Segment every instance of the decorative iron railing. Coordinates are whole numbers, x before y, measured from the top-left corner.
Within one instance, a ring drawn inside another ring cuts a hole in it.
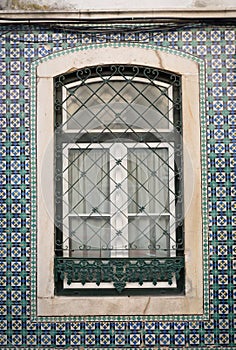
[[[79,282],[83,285],[93,282],[98,286],[104,282],[112,283],[114,288],[120,293],[124,290],[128,283],[138,283],[141,287],[145,282],[149,282],[151,281],[154,286],[160,281],[166,281],[170,285],[172,285],[174,277],[177,281],[180,277],[180,272],[184,267],[184,258],[182,257],[160,259],[154,258],[144,259],[146,258],[132,259],[127,258],[105,259],[87,259],[65,258],[55,257],[55,273],[56,281],[61,280],[65,280],[69,286],[74,282]]]

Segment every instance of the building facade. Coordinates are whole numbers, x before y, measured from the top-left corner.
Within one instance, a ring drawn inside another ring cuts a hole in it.
[[[0,126],[1,231],[0,238],[0,347],[4,349],[99,349],[106,348],[179,349],[235,348],[235,256],[236,252],[235,191],[235,11],[210,10],[195,8],[191,10],[159,11],[144,10],[144,15],[136,9],[109,12],[102,10],[64,13],[46,12],[12,13],[8,3],[1,13],[0,70]],[[74,208],[85,201],[92,205],[89,211]],[[148,178],[157,174],[156,190]],[[76,184],[80,177],[86,177],[81,190]],[[156,231],[145,225],[147,220],[155,223]],[[109,196],[110,210],[101,211]],[[80,170],[86,162],[93,171]],[[100,245],[89,255],[89,245]],[[102,169],[102,175],[95,181],[93,175]],[[118,199],[114,194],[120,188],[123,194]],[[84,155],[82,163],[77,161],[79,152]],[[123,163],[121,174],[114,170]],[[83,224],[77,222],[79,216],[83,218]],[[100,158],[101,149],[107,158]],[[115,262],[108,277],[111,262]],[[147,178],[143,174],[150,168]],[[88,265],[79,266],[81,260]],[[143,197],[148,198],[142,207]],[[69,238],[76,233],[76,240]],[[59,232],[55,240],[54,231]],[[97,265],[98,260],[105,268]]]

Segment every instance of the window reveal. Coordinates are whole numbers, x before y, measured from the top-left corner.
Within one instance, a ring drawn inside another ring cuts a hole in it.
[[[85,286],[107,288],[123,294],[126,289],[134,293],[138,286],[180,285],[180,271],[183,276],[182,197],[182,189],[181,124],[180,120],[181,100],[181,80],[179,76],[155,69],[142,67],[116,66],[87,68],[68,75],[57,77],[55,82],[56,130],[55,172],[56,212],[55,273],[60,290],[73,289],[81,290]]]

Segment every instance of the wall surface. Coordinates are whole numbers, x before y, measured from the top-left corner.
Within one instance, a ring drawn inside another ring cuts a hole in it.
[[[2,25],[0,35],[0,215],[0,348],[5,349],[102,349],[106,348],[181,349],[205,349],[209,348],[222,349],[236,348],[235,326],[236,322],[236,257],[235,186],[236,182],[235,171],[235,99],[236,95],[235,82],[235,27],[226,25],[190,23],[164,28],[157,25],[142,28],[141,24],[124,28],[105,27],[97,32],[90,28],[89,33],[76,24],[72,27],[51,25]],[[204,262],[204,311],[203,315],[155,316],[108,317],[104,316],[79,317],[71,318],[58,317],[54,318],[37,318],[35,287],[36,279],[35,258],[37,253],[35,241],[36,237],[35,174],[36,147],[35,132],[36,121],[35,108],[35,83],[32,64],[38,60],[46,60],[49,54],[53,57],[69,50],[87,50],[100,45],[133,45],[156,48],[166,48],[173,54],[190,55],[203,63],[205,71],[200,77],[202,90],[206,99],[206,105],[202,106],[201,120],[207,121],[202,124],[202,143],[203,193],[207,190],[208,196],[203,198],[203,204],[207,206],[208,217],[203,222],[208,231],[203,244]]]
[[[161,8],[168,9],[170,8],[175,9],[195,8],[198,9],[206,8],[225,9],[236,7],[236,0],[184,0],[180,1],[176,0],[167,0],[169,1],[161,0],[158,1],[154,0],[146,0],[145,2],[141,1],[133,0],[128,1],[120,0],[116,0],[112,1],[106,0],[99,1],[89,0],[85,1],[79,0],[32,0],[2,0],[1,3],[0,8],[4,10],[10,10],[8,9],[19,10],[51,10],[51,11],[60,9],[61,10],[99,9],[143,9],[163,9]]]

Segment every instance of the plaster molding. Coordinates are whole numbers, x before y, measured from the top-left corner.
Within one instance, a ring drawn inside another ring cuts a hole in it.
[[[19,22],[28,23],[33,23],[38,21],[45,22],[51,22],[61,20],[66,21],[100,19],[129,19],[133,21],[136,19],[146,19],[148,18],[157,20],[172,19],[236,19],[236,6],[228,7],[221,8],[211,7],[197,8],[197,7],[186,9],[175,8],[165,9],[154,9],[156,8],[144,9],[91,9],[65,10],[38,11],[26,10],[0,10],[0,22],[3,23]]]

